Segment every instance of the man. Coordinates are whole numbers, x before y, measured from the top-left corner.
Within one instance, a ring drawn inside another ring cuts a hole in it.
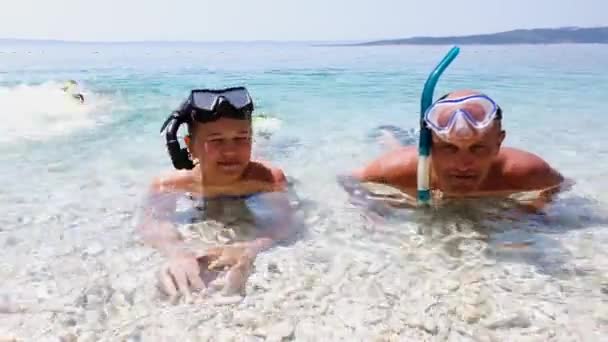
[[[431,177],[431,190],[440,192],[443,197],[472,197],[506,195],[527,191],[543,190],[545,194],[556,191],[564,180],[562,175],[541,158],[529,152],[513,148],[501,147],[506,134],[502,127],[502,110],[491,98],[476,91],[459,90],[442,97],[429,108],[424,117],[425,124],[432,130]],[[362,168],[354,171],[352,176],[359,181],[383,183],[394,187],[415,198],[417,189],[417,175],[418,153],[417,146],[402,146],[383,155]],[[542,206],[544,201],[533,203],[534,207]]]

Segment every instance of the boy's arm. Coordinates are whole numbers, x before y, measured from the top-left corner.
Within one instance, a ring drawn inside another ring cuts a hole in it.
[[[271,247],[276,243],[291,238],[295,232],[293,214],[293,210],[291,206],[287,189],[287,180],[282,170],[265,165],[270,173],[265,175],[270,179],[269,185],[272,191],[262,192],[251,197],[247,202],[249,208],[253,211],[259,231],[258,235],[255,240],[248,243],[251,250],[256,254]]]
[[[182,241],[181,236],[171,221],[175,213],[177,199],[182,196],[192,184],[192,178],[188,172],[177,172],[167,176],[154,179],[147,193],[142,210],[142,217],[136,229],[142,238],[143,242],[167,255],[173,254],[180,249]]]
[[[174,172],[169,177],[160,177],[154,180],[149,190],[145,200],[142,217],[136,229],[142,238],[143,242],[158,250],[168,258],[168,264],[162,268],[159,277],[161,286],[167,294],[174,298],[180,293],[187,299],[190,298],[190,289],[201,289],[206,287],[199,275],[201,270],[197,260],[197,254],[186,247],[177,229],[171,221],[175,212],[177,199],[192,188],[194,182],[191,171]]]
[[[209,268],[232,266],[228,274],[239,275],[235,280],[230,280],[226,283],[235,283],[226,288],[238,288],[242,286],[246,276],[247,270],[259,253],[272,247],[278,242],[286,240],[294,236],[296,229],[293,213],[286,187],[285,175],[279,170],[273,170],[271,181],[267,177],[272,173],[268,172],[255,175],[251,178],[257,181],[265,181],[271,184],[275,191],[266,192],[262,191],[252,195],[246,202],[249,208],[254,214],[258,233],[253,241],[241,242],[209,249],[206,253],[210,260]]]

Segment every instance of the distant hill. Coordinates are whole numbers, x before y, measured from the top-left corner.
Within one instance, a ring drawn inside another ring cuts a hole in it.
[[[426,36],[396,39],[391,39],[363,42],[313,42],[295,41],[291,43],[308,43],[321,46],[369,46],[392,45],[496,45],[519,44],[545,44],[584,43],[608,44],[608,27],[602,27],[584,28],[576,27],[520,29],[496,33],[461,36],[430,37]],[[178,44],[210,44],[255,43],[274,43],[283,44],[288,42],[275,41],[239,42],[235,41],[217,42],[191,41],[115,41],[78,41],[31,39],[6,39],[0,38],[0,44],[46,44],[51,45],[74,44]]]
[[[496,33],[462,36],[430,37],[416,37],[400,39],[394,39],[374,41],[352,44],[348,45],[363,46],[392,45],[473,45],[530,44],[596,43],[597,44],[608,44],[608,27],[583,28],[575,27],[562,27],[564,28],[522,29]]]
[[[8,39],[0,38],[0,44],[65,44],[69,43],[67,41],[55,40],[47,40],[39,39],[41,40],[33,39]]]

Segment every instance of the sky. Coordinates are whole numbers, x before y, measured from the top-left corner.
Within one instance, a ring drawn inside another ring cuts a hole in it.
[[[349,0],[214,0],[38,0],[0,0],[0,38],[73,40],[82,41],[133,41],[150,40],[205,41],[358,41],[425,36],[459,35],[496,32],[519,28],[536,28],[574,26],[608,26],[608,0]]]

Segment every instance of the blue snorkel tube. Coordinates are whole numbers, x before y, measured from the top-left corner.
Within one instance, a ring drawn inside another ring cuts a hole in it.
[[[436,67],[428,77],[424,86],[421,98],[420,127],[417,173],[417,197],[418,205],[429,205],[431,200],[430,187],[430,159],[432,139],[432,135],[430,130],[426,125],[424,121],[424,115],[433,102],[433,96],[436,85],[440,77],[445,70],[457,56],[460,50],[458,47],[453,47]]]

